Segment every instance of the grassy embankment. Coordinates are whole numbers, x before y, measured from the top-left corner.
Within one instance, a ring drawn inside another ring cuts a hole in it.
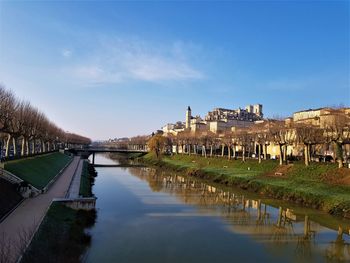
[[[229,160],[222,158],[206,158],[198,156],[179,155],[163,157],[161,160],[157,160],[152,154],[148,154],[143,158],[147,163],[187,173],[189,175],[230,186],[236,186],[262,194],[271,197],[291,201],[311,207],[321,209],[329,213],[342,216],[350,217],[350,186],[349,181],[350,177],[348,168],[338,169],[336,164],[314,163],[307,167],[301,162],[296,162],[292,164],[283,166],[279,166],[277,161],[271,160],[264,161],[260,164],[255,160],[247,160],[245,163],[240,160]]]
[[[79,195],[83,197],[91,197],[93,196],[92,189],[93,183],[94,185],[95,178],[97,175],[97,173],[92,164],[88,163],[88,161],[84,161],[83,166],[80,184]]]
[[[43,221],[35,235],[30,245],[23,256],[21,262],[79,262],[81,256],[91,241],[91,236],[85,232],[85,229],[90,227],[95,223],[96,217],[96,211],[74,210],[65,206],[64,204],[54,202],[51,206]]]
[[[5,163],[4,169],[7,170],[17,176],[26,181],[35,187],[39,189],[43,189],[59,172],[71,159],[69,156],[61,153],[56,152],[50,154],[33,157],[12,161]]]

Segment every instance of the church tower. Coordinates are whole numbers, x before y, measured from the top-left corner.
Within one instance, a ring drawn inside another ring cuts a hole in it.
[[[191,109],[189,105],[186,112],[186,129],[189,129],[191,125],[191,116],[192,118],[191,113]]]

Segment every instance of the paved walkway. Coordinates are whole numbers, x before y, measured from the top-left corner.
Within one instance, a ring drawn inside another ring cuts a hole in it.
[[[31,236],[37,229],[46,213],[46,212],[50,205],[53,198],[63,198],[66,194],[73,176],[80,162],[80,157],[74,157],[74,159],[47,192],[36,197],[27,199],[18,206],[4,221],[0,223],[0,257],[4,257],[7,258],[6,262],[16,262],[18,258],[27,246]],[[5,259],[4,258],[0,258],[0,262]]]
[[[69,188],[68,192],[66,196],[68,198],[77,198],[79,197],[80,185],[81,178],[83,165],[84,160],[80,160],[78,167],[75,173]]]

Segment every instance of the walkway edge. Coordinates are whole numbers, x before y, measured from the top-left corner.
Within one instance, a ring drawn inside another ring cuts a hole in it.
[[[57,174],[41,191],[41,194],[46,193],[49,189],[49,188],[57,179],[65,170],[72,162],[74,160],[74,156]],[[22,204],[22,202],[29,198],[22,198],[22,200],[17,204],[9,211],[2,217],[0,219],[0,223],[4,221],[12,212],[16,210],[18,206]]]
[[[16,263],[20,263],[23,256],[23,255],[26,251],[30,245],[35,235],[39,229],[45,217],[53,202],[51,199],[50,205],[47,208],[44,214],[40,219],[37,226],[33,232],[26,245],[26,246],[21,254],[18,258],[16,262]]]
[[[73,162],[74,158],[73,156],[68,163],[56,174],[54,178],[50,180],[48,184],[42,189],[42,193],[46,193],[49,189],[55,182],[58,178],[72,162]]]
[[[71,187],[74,181],[75,176],[76,178],[76,173],[78,169],[80,162],[84,160],[81,158],[80,158],[76,167],[74,171],[74,173],[69,185],[67,190],[65,194],[65,198],[67,198],[69,194]]]
[[[23,255],[30,245],[35,235],[39,229],[42,224],[42,223],[46,216],[48,211],[50,208],[54,200],[55,199],[52,199],[49,205],[46,209],[45,212],[38,222],[37,226],[36,227],[28,241],[26,245],[26,246],[21,254],[18,258],[16,262],[16,263],[20,263],[23,256]],[[48,186],[54,185],[53,184],[55,183],[56,179],[58,179],[61,174],[65,171],[67,167],[71,165],[74,159],[74,157],[71,158],[71,159],[59,172],[48,184],[45,188],[47,188],[45,192],[42,193],[46,193],[49,188]],[[75,169],[74,173],[74,175],[79,165],[80,159]],[[24,199],[19,203],[22,203]],[[19,204],[15,207],[17,208],[19,205]]]

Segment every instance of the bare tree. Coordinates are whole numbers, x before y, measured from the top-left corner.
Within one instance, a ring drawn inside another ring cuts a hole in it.
[[[286,162],[287,142],[288,132],[289,134],[289,129],[286,128],[283,121],[276,121],[272,123],[271,124],[269,128],[270,137],[273,142],[279,146],[280,156],[279,160],[279,164],[282,165]]]
[[[47,117],[27,101],[21,101],[17,100],[13,93],[2,86],[0,86],[0,132],[3,140],[5,134],[7,137],[5,145],[6,150],[5,155],[9,156],[11,144],[12,146],[14,155],[17,155],[18,151],[18,143],[21,142],[21,155],[23,156],[31,153],[35,153],[36,143],[40,141],[40,152],[50,151],[52,147],[55,151],[59,145],[65,143],[72,143],[76,145],[84,144],[88,144],[91,142],[88,138],[74,134],[66,133],[46,118]],[[31,140],[32,145],[28,144]]]
[[[250,145],[252,141],[252,137],[251,134],[248,133],[248,129],[246,128],[241,128],[236,131],[235,136],[237,140],[238,145],[241,146],[242,150],[242,161],[245,162],[247,149]]]
[[[339,109],[337,110],[333,110],[332,115],[328,117],[325,123],[325,130],[324,134],[327,141],[333,143],[335,147],[335,152],[336,158],[338,162],[338,167],[341,168],[343,167],[344,158],[343,155],[343,146],[350,143],[350,113],[345,113],[344,109]]]
[[[324,142],[323,132],[320,128],[310,125],[300,124],[296,126],[295,131],[298,144],[299,143],[303,144],[304,148],[304,162],[307,167],[310,164],[311,158],[311,149],[312,145],[320,144]]]

